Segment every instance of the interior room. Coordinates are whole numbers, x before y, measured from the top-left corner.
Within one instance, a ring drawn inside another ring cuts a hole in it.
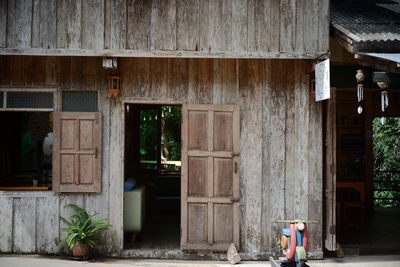
[[[125,172],[124,195],[124,249],[178,249],[180,245],[180,194],[181,146],[181,106],[167,105],[157,105],[125,104]]]
[[[397,83],[388,84],[388,88],[380,89],[376,83],[366,79],[361,98],[356,88],[348,88],[343,86],[335,89],[336,121],[336,205],[337,241],[344,249],[347,254],[391,253],[400,251],[400,247],[397,241],[400,237],[400,231],[397,226],[400,219],[400,167],[399,163],[400,157],[400,94]],[[336,74],[342,71],[346,71],[354,77],[357,67],[342,67],[334,68]],[[367,78],[371,77],[374,70],[363,68]]]
[[[0,112],[0,147],[0,190],[47,190],[51,187],[52,165],[52,112],[14,112],[8,111],[6,112]]]

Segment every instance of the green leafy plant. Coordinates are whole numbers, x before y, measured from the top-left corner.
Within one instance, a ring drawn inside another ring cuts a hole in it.
[[[113,226],[108,223],[108,219],[104,219],[94,220],[94,218],[97,214],[97,213],[90,215],[83,209],[77,205],[73,204],[68,204],[64,207],[69,207],[73,209],[75,213],[71,215],[70,221],[60,215],[60,219],[68,226],[62,229],[62,231],[68,233],[66,237],[62,239],[60,243],[60,248],[66,244],[69,249],[71,249],[75,246],[83,243],[88,245],[89,247],[94,248],[96,245],[96,235],[98,231],[106,229]]]

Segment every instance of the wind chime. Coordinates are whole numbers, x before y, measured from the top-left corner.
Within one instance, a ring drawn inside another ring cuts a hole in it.
[[[378,85],[382,91],[381,92],[381,109],[383,113],[383,115],[380,120],[381,124],[384,125],[386,121],[386,119],[384,115],[385,110],[389,105],[388,95],[388,91],[386,90],[388,87],[388,82],[381,81],[376,83],[378,84]]]
[[[359,105],[357,109],[358,114],[361,114],[363,110],[362,106],[361,105],[362,100],[363,102],[364,96],[364,87],[362,83],[364,81],[365,77],[365,76],[362,70],[357,70],[356,77],[355,75],[357,82],[357,97]]]

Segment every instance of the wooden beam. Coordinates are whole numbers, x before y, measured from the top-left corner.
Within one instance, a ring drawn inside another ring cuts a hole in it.
[[[91,56],[114,57],[148,57],[171,58],[259,58],[270,59],[274,58],[285,59],[313,59],[318,58],[327,54],[327,52],[269,52],[258,52],[236,51],[219,52],[197,51],[159,51],[137,50],[106,50],[70,49],[52,49],[30,48],[23,48],[19,49],[11,48],[0,48],[0,55],[14,55],[47,56]]]

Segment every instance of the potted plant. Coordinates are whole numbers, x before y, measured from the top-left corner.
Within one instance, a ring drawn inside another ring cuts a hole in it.
[[[70,207],[76,212],[69,217],[71,217],[70,221],[61,216],[60,215],[60,219],[68,226],[61,230],[69,234],[61,240],[60,246],[66,245],[72,252],[73,257],[87,257],[90,248],[94,248],[96,245],[96,235],[98,231],[106,229],[113,225],[108,224],[108,219],[104,219],[94,220],[94,218],[97,214],[97,213],[90,215],[83,209],[77,205],[73,204],[68,204],[64,207]]]

